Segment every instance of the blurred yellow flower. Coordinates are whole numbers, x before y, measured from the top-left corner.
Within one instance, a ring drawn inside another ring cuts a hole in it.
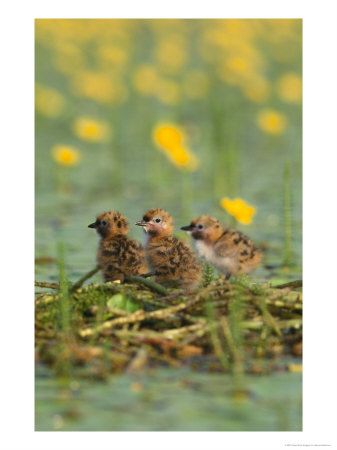
[[[188,152],[182,147],[177,147],[173,149],[172,149],[170,153],[171,154],[174,161],[176,163],[179,165],[185,165],[189,163],[190,158]]]
[[[203,72],[199,70],[192,70],[187,72],[183,80],[183,85],[182,83],[183,90],[186,96],[194,99],[203,98],[207,93],[209,89],[210,85],[210,81],[207,75]]]
[[[262,64],[262,59],[258,54],[246,55],[243,53],[241,54],[237,52],[233,55],[231,54],[226,58],[220,61],[217,67],[217,73],[220,79],[224,82],[231,85],[238,85],[243,86],[248,82],[254,79],[261,78],[260,72],[260,68]],[[230,50],[233,52],[233,49]]]
[[[177,166],[181,168],[185,168],[189,170],[194,170],[198,168],[200,164],[200,162],[198,158],[191,151],[191,150],[185,147],[177,147],[171,151],[171,156],[172,154],[173,161]]]
[[[125,86],[117,75],[110,75],[104,72],[88,71],[81,71],[83,72],[76,73],[72,80],[72,88],[77,95],[83,96],[102,103],[123,103],[127,98],[127,91]]]
[[[132,81],[134,86],[137,91],[144,95],[151,95],[155,93],[157,88],[158,79],[158,75],[156,69],[150,65],[144,64],[137,67],[133,75]]]
[[[175,74],[181,70],[186,63],[187,59],[187,54],[185,40],[181,35],[173,34],[168,35],[157,44],[155,51],[155,58],[160,68],[164,73],[171,74]]]
[[[270,91],[270,86],[268,81],[264,77],[256,75],[246,80],[240,87],[242,92],[245,97],[252,101],[256,103],[260,103],[264,101],[268,98]]]
[[[283,100],[290,103],[299,103],[302,98],[302,80],[300,76],[295,73],[287,73],[278,79],[276,87],[279,97]]]
[[[226,62],[227,68],[233,72],[238,75],[242,75],[242,74],[246,75],[247,73],[252,71],[252,68],[250,62],[245,58],[238,56],[230,56],[227,60]]]
[[[101,66],[108,68],[112,67],[113,68],[123,68],[128,61],[129,55],[124,49],[119,46],[107,45],[103,45],[98,48],[98,55],[99,61]]]
[[[180,98],[180,89],[177,83],[169,79],[159,77],[157,70],[153,65],[143,64],[137,67],[133,75],[132,80],[135,89],[142,94],[151,96],[152,95],[156,96],[162,103],[169,104],[175,104]]]
[[[58,92],[52,88],[48,88],[37,83],[35,91],[35,106],[38,111],[42,114],[48,117],[56,117],[61,114],[64,108],[65,104],[65,100],[63,96]]]
[[[261,130],[267,133],[276,135],[283,133],[287,125],[287,121],[285,116],[281,113],[275,110],[264,109],[258,113],[257,118],[257,124]]]
[[[175,124],[171,123],[161,123],[153,129],[152,136],[155,144],[161,148],[164,148],[170,150],[181,146],[185,139],[184,132],[180,128],[180,127]]]
[[[78,165],[80,158],[80,152],[75,148],[71,146],[61,145],[57,145],[52,148],[52,155],[54,160],[59,164],[65,166],[73,166]]]
[[[178,102],[180,98],[180,90],[179,85],[175,82],[171,80],[161,78],[161,79],[158,80],[156,88],[156,96],[162,103],[169,104],[174,104]]]
[[[168,150],[164,151],[169,160],[177,167],[180,169],[192,170],[196,170],[199,166],[200,163],[199,160],[187,147],[178,146]]]
[[[235,198],[233,201],[226,197],[225,197],[220,200],[220,204],[227,212],[233,216],[240,222],[243,224],[250,224],[253,216],[256,212],[256,208],[252,206],[245,203],[245,201],[240,198]]]
[[[96,142],[103,141],[107,139],[110,133],[109,125],[105,122],[98,121],[98,120],[86,117],[77,118],[73,124],[73,131],[76,136],[81,139],[88,141]]]
[[[153,129],[152,136],[154,142],[159,149],[163,150],[168,159],[176,166],[181,169],[194,170],[198,168],[200,163],[199,160],[193,152],[184,145],[185,139],[185,133],[176,124],[170,123],[161,123]]]

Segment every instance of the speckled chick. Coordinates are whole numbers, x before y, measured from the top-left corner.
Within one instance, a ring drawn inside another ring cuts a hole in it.
[[[216,218],[204,215],[191,221],[190,225],[180,228],[187,231],[195,240],[196,249],[199,255],[221,272],[226,273],[226,280],[232,275],[237,276],[241,274],[247,274],[253,271],[260,265],[261,259],[261,253],[250,238],[238,231],[224,228]]]
[[[139,242],[126,236],[130,227],[125,217],[117,211],[109,211],[98,215],[96,221],[87,227],[94,228],[101,237],[98,249],[97,257],[97,261],[102,271],[104,282],[117,280],[124,281],[125,276],[130,275],[138,275],[146,273],[148,271],[145,259],[144,250]]]
[[[172,235],[173,229],[173,220],[171,215],[163,209],[158,208],[147,211],[144,215],[142,220],[135,224],[142,227],[146,233],[145,256],[151,271],[156,271],[155,281],[161,283],[172,281],[180,280],[180,287],[187,289],[193,288],[199,283],[201,276],[201,268],[193,251],[187,244]]]

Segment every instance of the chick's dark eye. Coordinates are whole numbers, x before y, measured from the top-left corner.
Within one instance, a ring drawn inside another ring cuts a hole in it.
[[[101,221],[101,225],[106,226],[107,222],[103,220]]]
[[[203,225],[201,224],[199,224],[198,227],[198,229],[203,229]]]
[[[155,222],[159,223],[161,220],[162,219],[157,218],[156,217]]]

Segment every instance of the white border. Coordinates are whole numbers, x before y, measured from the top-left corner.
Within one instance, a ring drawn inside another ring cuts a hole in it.
[[[143,1],[103,2],[60,0],[56,2],[37,1],[8,3],[2,9],[3,22],[1,29],[2,57],[2,88],[5,99],[1,103],[3,145],[1,170],[2,214],[1,253],[3,265],[9,269],[3,278],[6,290],[2,300],[2,353],[1,389],[2,429],[0,447],[6,450],[113,449],[140,449],[205,448],[234,450],[239,449],[283,449],[287,444],[311,446],[328,443],[336,448],[336,321],[336,249],[336,161],[336,91],[337,69],[336,1],[332,0],[310,1],[282,0],[282,2],[239,0],[232,2],[211,1],[201,2],[172,0],[168,3]],[[304,18],[304,267],[305,329],[304,395],[304,432],[148,433],[87,433],[34,432],[33,351],[33,287],[33,170],[34,165],[33,156],[33,18],[61,17],[92,18],[96,17],[147,18],[175,17],[196,18]]]

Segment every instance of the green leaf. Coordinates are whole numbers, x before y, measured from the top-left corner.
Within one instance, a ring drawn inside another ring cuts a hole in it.
[[[132,298],[125,296],[124,294],[118,293],[109,298],[107,302],[107,306],[110,307],[119,309],[129,313],[132,313],[140,309],[141,307],[137,301]]]

